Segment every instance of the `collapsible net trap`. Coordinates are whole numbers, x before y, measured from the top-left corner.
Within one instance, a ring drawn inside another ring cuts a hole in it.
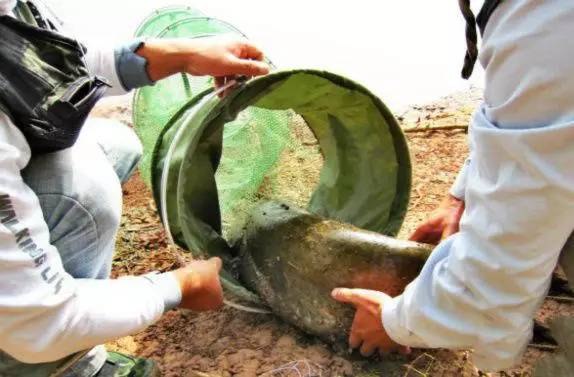
[[[244,288],[235,272],[237,253],[233,246],[240,237],[251,210],[261,202],[273,199],[285,200],[319,215],[390,235],[397,234],[404,217],[410,192],[410,161],[404,137],[393,116],[379,99],[359,84],[329,72],[310,70],[290,70],[277,72],[241,84],[223,99],[215,95],[211,78],[177,75],[137,91],[134,100],[134,124],[144,146],[144,157],[140,168],[142,175],[151,188],[167,231],[177,244],[199,256],[220,256],[224,261],[222,280],[228,294],[254,305],[262,305],[258,296]],[[138,36],[199,38],[226,33],[243,35],[228,23],[206,17],[190,8],[165,8],[148,17],[138,30]]]

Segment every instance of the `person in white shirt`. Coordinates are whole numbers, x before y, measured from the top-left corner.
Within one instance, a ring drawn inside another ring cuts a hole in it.
[[[574,228],[574,44],[574,2],[563,0],[548,1],[517,0],[499,2],[484,30],[480,61],[486,72],[486,84],[483,103],[475,113],[469,131],[470,155],[448,197],[437,212],[412,235],[413,240],[437,243],[443,238],[425,265],[419,277],[408,286],[402,295],[392,298],[378,292],[342,288],[332,292],[335,299],[356,305],[357,309],[349,343],[367,356],[375,351],[406,350],[406,346],[432,348],[472,349],[475,366],[486,371],[504,370],[518,363],[531,338],[534,315],[544,299],[562,249]]]
[[[41,154],[33,153],[25,136],[6,113],[0,111],[0,376],[111,376],[131,370],[130,376],[149,376],[158,374],[152,362],[116,354],[109,356],[99,344],[140,331],[159,319],[164,312],[178,306],[195,310],[210,310],[220,307],[223,299],[219,280],[220,260],[198,261],[170,273],[109,279],[115,240],[121,213],[121,181],[125,181],[133,171],[141,155],[141,145],[131,129],[109,120],[88,120],[74,146],[57,152]],[[216,38],[204,38],[196,40],[186,39],[136,41],[118,48],[98,49],[89,47],[85,57],[91,74],[106,77],[112,87],[107,94],[117,95],[180,72],[196,75],[211,75],[219,78],[237,75],[257,76],[269,72],[262,53],[248,41]],[[0,17],[14,17],[15,0],[0,0]]]

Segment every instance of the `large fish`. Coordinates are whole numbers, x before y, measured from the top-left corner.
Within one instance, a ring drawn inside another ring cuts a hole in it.
[[[241,280],[261,297],[278,316],[307,332],[336,343],[347,338],[354,312],[353,308],[334,301],[329,294],[334,287],[366,288],[382,291],[392,296],[398,295],[418,274],[432,250],[431,246],[408,241],[399,240],[323,218],[285,203],[267,202],[255,209],[246,228],[240,249],[241,256],[240,272]]]

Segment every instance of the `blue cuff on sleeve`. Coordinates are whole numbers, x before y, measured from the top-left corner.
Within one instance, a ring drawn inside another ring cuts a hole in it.
[[[145,42],[145,38],[139,38],[121,46],[115,50],[115,61],[117,74],[124,89],[127,91],[145,86],[153,85],[154,83],[149,77],[147,70],[147,59],[144,58],[135,53]]]

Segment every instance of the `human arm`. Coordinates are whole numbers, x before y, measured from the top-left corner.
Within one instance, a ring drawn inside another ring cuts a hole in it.
[[[38,199],[34,193],[23,181],[20,172],[27,164],[30,156],[29,148],[24,137],[5,115],[0,114],[0,216],[0,306],[0,349],[19,360],[29,363],[53,361],[80,350],[89,348],[113,338],[139,331],[159,318],[164,309],[164,299],[152,282],[142,277],[103,281],[75,279],[65,272],[58,251],[50,243],[49,232]]]
[[[459,231],[459,223],[465,208],[465,194],[467,186],[467,176],[471,162],[471,157],[469,156],[462,165],[456,178],[448,193],[439,205],[422,224],[421,223],[409,238],[409,240],[436,245],[443,239],[445,239]]]
[[[465,210],[460,223],[460,231],[444,241],[434,250],[418,278],[410,284],[402,295],[382,303],[382,322],[389,337],[400,344],[419,347],[441,347],[455,349],[474,349],[473,358],[479,369],[500,370],[516,364],[532,336],[532,319],[544,298],[561,249],[574,228],[574,176],[571,166],[574,155],[574,81],[572,51],[574,43],[568,36],[574,31],[571,20],[574,15],[574,5],[568,2],[554,3],[525,2],[504,2],[493,15],[485,32],[481,60],[486,70],[487,81],[484,105],[475,113],[469,135],[472,148],[472,161],[467,170],[465,196]]]
[[[53,361],[73,353],[131,333],[138,332],[159,318],[166,309],[178,305],[183,295],[182,306],[189,307],[204,301],[203,274],[198,278],[193,265],[184,268],[184,273],[177,272],[141,277],[129,277],[113,280],[75,279],[65,271],[58,250],[50,244],[50,235],[36,194],[23,182],[20,172],[28,163],[30,151],[24,136],[11,122],[9,118],[0,113],[0,215],[0,341],[0,349],[19,360],[29,363]],[[217,306],[217,285],[211,283],[216,296],[204,308],[209,309]],[[217,279],[217,265],[211,268],[211,282]],[[182,289],[181,284],[187,280],[191,280],[190,289]]]
[[[93,46],[88,48],[86,59],[92,73],[106,77],[110,82],[112,87],[107,94],[114,95],[121,95],[132,89],[152,84],[157,81],[178,73],[186,73],[197,76],[210,75],[216,77],[218,83],[220,78],[238,75],[253,76],[263,75],[269,72],[269,67],[263,62],[264,56],[260,50],[247,40],[225,36],[191,39],[187,38],[169,39],[138,39],[112,50]]]
[[[196,76],[209,75],[215,77],[221,77],[237,75],[256,76],[267,74],[270,68],[264,61],[264,55],[258,48],[247,40],[224,36],[217,37],[190,39],[148,39],[136,53],[147,59],[149,76],[152,81],[157,81],[177,73],[183,72]]]
[[[461,222],[460,232],[445,240],[434,250],[418,278],[413,281],[400,296],[380,302],[384,330],[393,341],[404,346],[432,348],[474,349],[473,359],[479,368],[487,370],[499,370],[515,365],[531,337],[532,318],[543,299],[559,254],[574,225],[574,179],[569,162],[573,157],[570,146],[573,142],[572,124],[568,124],[528,131],[499,130],[488,123],[480,111],[475,118],[482,127],[475,127],[476,156],[468,176],[469,182],[466,193],[466,210]]]
[[[409,239],[418,242],[436,245],[443,239],[447,238],[459,231],[459,223],[465,208],[465,204],[463,200],[459,199],[451,194],[448,194],[435,211],[430,215],[428,219],[418,226]]]

